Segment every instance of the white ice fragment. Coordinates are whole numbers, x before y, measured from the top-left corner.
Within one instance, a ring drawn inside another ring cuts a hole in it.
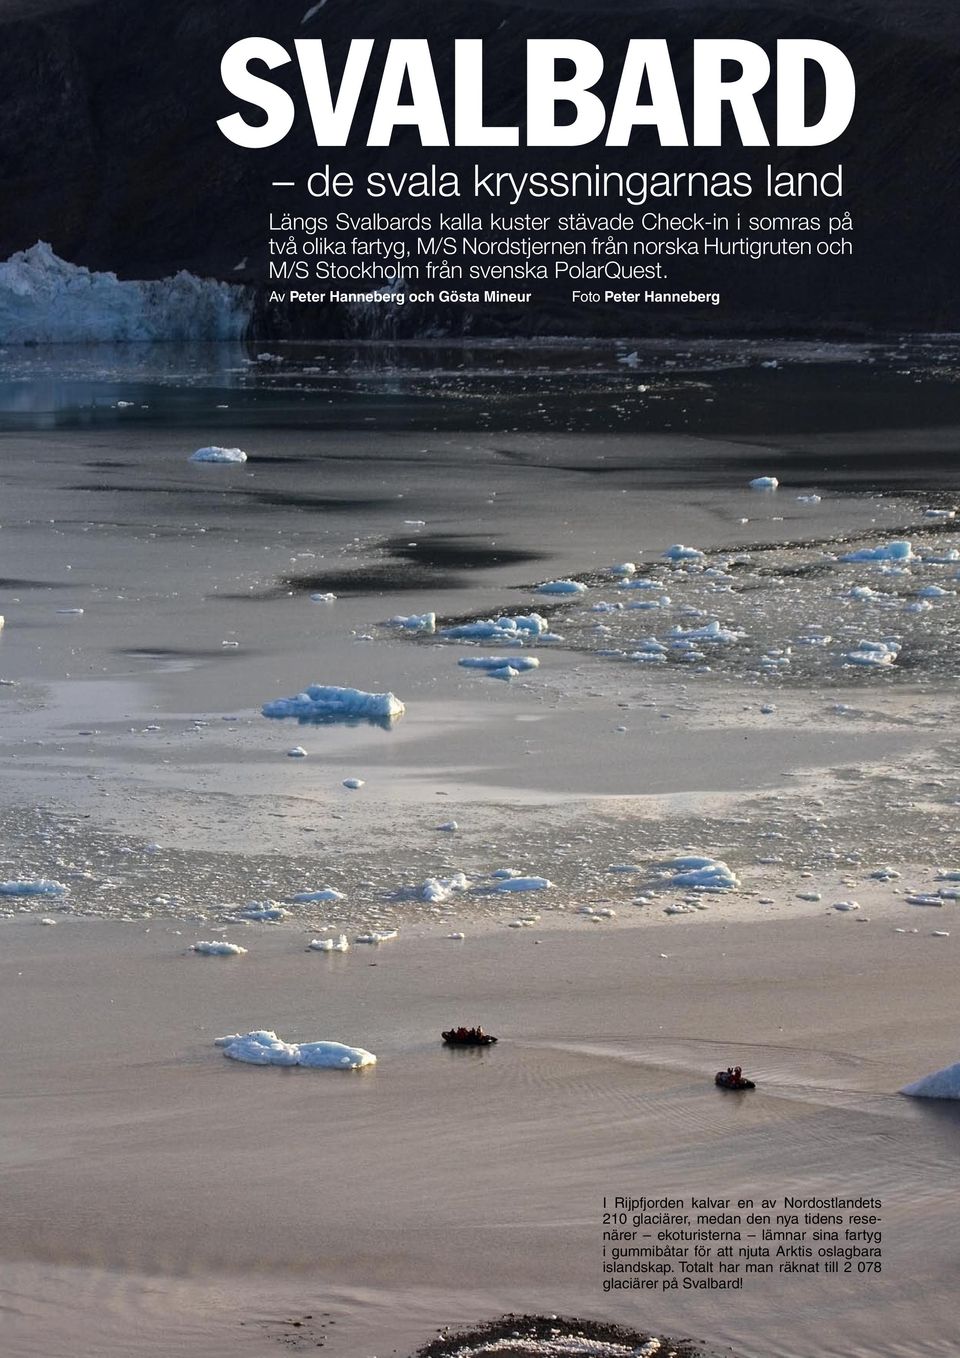
[[[587,586],[580,582],[567,579],[544,582],[537,587],[537,592],[543,594],[569,595],[582,594],[587,591]]]
[[[916,893],[906,895],[905,899],[908,904],[919,906],[936,907],[942,907],[944,902],[944,897],[934,894]]]
[[[751,489],[763,491],[777,489],[779,485],[778,477],[770,476],[760,476],[750,481],[749,485]]]
[[[819,494],[810,494],[806,495],[800,495],[796,497],[797,501],[803,503],[820,503],[822,498]]]
[[[432,634],[436,632],[436,614],[432,612],[419,615],[397,615],[389,619],[387,625],[401,628],[408,631]]]
[[[681,544],[674,544],[661,554],[664,559],[675,561],[690,560],[698,560],[703,558],[704,554],[701,550]]]
[[[529,615],[508,616],[455,625],[441,629],[439,635],[444,638],[457,640],[466,639],[479,639],[505,641],[520,643],[534,638],[543,639],[549,632],[549,625],[546,619],[534,613]]]
[[[326,952],[344,952],[349,950],[349,943],[346,935],[341,933],[337,938],[313,939],[307,947],[311,950]]]
[[[319,723],[356,720],[393,721],[405,712],[404,704],[391,693],[377,694],[356,689],[332,686],[311,685],[295,697],[278,699],[267,703],[261,709],[264,716],[278,719],[294,717],[305,723]]]
[[[322,603],[327,604],[337,601],[337,595],[329,592],[319,592],[310,595],[310,601],[316,603]]]
[[[666,861],[659,866],[661,874],[671,886],[679,888],[689,887],[703,890],[718,891],[736,889],[740,884],[738,878],[724,862],[706,856],[692,855],[684,855]]]
[[[952,509],[940,508],[926,508],[923,517],[928,520],[944,521],[953,520],[956,516],[956,511]]]
[[[289,911],[270,901],[264,902],[252,902],[237,913],[237,917],[248,921],[278,923],[289,917]]]
[[[342,785],[346,788],[352,790],[358,790],[364,786],[365,786],[365,780],[355,777],[350,777],[343,780]]]
[[[820,892],[814,891],[797,892],[797,898],[806,902],[818,902],[822,900],[822,896]]]
[[[538,657],[515,655],[510,657],[496,656],[476,657],[470,656],[460,658],[457,663],[462,667],[482,670],[492,677],[515,677],[519,674],[539,667],[540,663]],[[513,673],[509,676],[504,676],[503,671],[509,669]]]
[[[909,1096],[927,1098],[954,1099],[960,1098],[960,1062],[940,1070],[904,1087],[900,1092]]]
[[[636,563],[628,561],[627,562],[617,563],[610,567],[610,573],[616,576],[630,576],[636,573]]]
[[[355,1069],[376,1064],[376,1056],[361,1048],[350,1047],[336,1042],[318,1041],[306,1043],[285,1043],[273,1031],[259,1030],[242,1035],[234,1034],[216,1040],[216,1045],[222,1048],[225,1056],[238,1061],[259,1065],[302,1066],[317,1068]]]
[[[861,908],[858,902],[852,901],[842,901],[834,904],[832,909],[842,912],[848,912],[857,911]]]
[[[456,832],[459,828],[458,823],[454,820],[442,823],[435,827],[438,831],[449,832]]]
[[[304,747],[300,746],[296,746],[287,751],[287,756],[293,758],[306,758],[308,753]]]
[[[189,460],[195,463],[206,463],[237,464],[246,462],[247,454],[238,448],[227,448],[214,445],[200,448],[193,453]]]
[[[35,879],[33,880],[13,880],[0,882],[0,896],[18,897],[39,896],[59,896],[68,894],[68,887],[58,881],[47,879]]]
[[[366,934],[356,936],[355,942],[359,944],[365,944],[378,945],[383,942],[395,939],[398,935],[398,931],[389,929],[378,931],[372,931]]]
[[[861,640],[855,650],[842,655],[842,664],[870,668],[889,667],[895,664],[900,650],[899,642],[892,640],[877,641]]]
[[[841,562],[892,561],[904,561],[913,559],[913,551],[911,542],[904,540],[895,540],[888,543],[880,545],[874,548],[863,548],[843,555],[839,558]]]
[[[712,644],[731,644],[743,639],[746,634],[742,631],[731,628],[724,628],[718,620],[713,620],[701,627],[684,630],[677,626],[671,629],[670,636],[674,639],[672,643],[701,641]]]
[[[288,898],[291,903],[301,904],[333,902],[344,899],[345,894],[329,886],[321,889],[300,891]]]
[[[538,891],[549,889],[553,885],[548,879],[541,877],[511,877],[500,880],[494,890],[498,893],[508,893]]]
[[[192,945],[191,950],[198,955],[219,956],[237,956],[246,954],[247,950],[241,946],[224,941],[201,940]]]
[[[463,872],[457,871],[448,877],[428,878],[415,892],[418,898],[431,903],[439,903],[448,899],[454,894],[466,890],[469,885],[468,879]]]

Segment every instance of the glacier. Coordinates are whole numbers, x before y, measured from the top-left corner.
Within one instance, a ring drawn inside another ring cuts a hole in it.
[[[0,265],[0,342],[17,344],[239,339],[245,334],[252,314],[252,294],[242,286],[198,277],[183,269],[172,277],[156,280],[119,280],[113,272],[95,272],[59,258],[49,243],[40,240],[30,248],[13,254]]]

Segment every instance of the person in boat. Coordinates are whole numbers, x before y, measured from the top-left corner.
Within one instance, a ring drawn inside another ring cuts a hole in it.
[[[733,1069],[733,1076],[734,1080],[737,1084],[741,1083],[743,1078],[742,1073],[742,1068],[738,1066]]]

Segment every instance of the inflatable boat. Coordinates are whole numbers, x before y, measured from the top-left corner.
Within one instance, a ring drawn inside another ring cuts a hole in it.
[[[738,1080],[731,1074],[726,1071],[718,1071],[715,1077],[715,1084],[719,1087],[730,1090],[739,1091],[752,1090],[756,1088],[755,1082],[742,1077]]]
[[[442,1040],[447,1045],[458,1047],[479,1047],[488,1046],[496,1043],[498,1039],[494,1036],[472,1029],[467,1030],[462,1033],[455,1029],[442,1032]]]

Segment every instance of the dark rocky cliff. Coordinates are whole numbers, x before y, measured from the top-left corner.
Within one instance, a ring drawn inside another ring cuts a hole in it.
[[[521,121],[523,90],[517,67],[524,37],[577,35],[619,54],[630,36],[663,36],[681,54],[695,37],[748,37],[769,46],[779,37],[819,37],[838,44],[850,57],[858,77],[858,111],[840,144],[812,151],[662,150],[646,142],[620,153],[589,146],[578,152],[422,150],[414,137],[384,151],[359,147],[331,154],[347,169],[402,168],[435,160],[454,170],[484,159],[492,166],[590,167],[602,158],[605,168],[755,169],[769,159],[778,167],[831,168],[842,155],[848,190],[844,203],[856,214],[855,258],[809,266],[723,262],[722,281],[729,303],[712,328],[810,333],[896,328],[922,330],[958,328],[957,185],[960,112],[956,67],[960,41],[957,7],[938,0],[837,0],[830,4],[755,0],[736,9],[708,0],[655,0],[643,6],[621,0],[539,0],[510,5],[493,0],[330,0],[305,27],[301,22],[313,0],[14,0],[0,25],[0,258],[44,238],[66,259],[128,277],[157,277],[185,267],[200,274],[256,282],[265,278],[265,240],[271,178],[302,179],[328,157],[314,143],[300,93],[298,124],[281,146],[260,152],[237,149],[220,134],[215,121],[237,105],[219,83],[219,58],[232,41],[256,33],[290,46],[295,36],[323,36],[340,58],[351,36],[429,36],[439,53],[455,36],[486,38],[488,70],[497,73],[496,114],[501,121]],[[521,318],[503,312],[475,318],[479,329],[530,328],[566,333],[585,328],[566,305],[567,287]],[[311,314],[310,333],[337,333],[343,318],[335,311]],[[716,267],[689,268],[683,280],[696,288],[716,284]],[[595,321],[605,331],[638,329],[613,310]],[[287,321],[264,310],[259,323],[264,332],[282,332]],[[270,77],[296,91],[297,71],[292,65]],[[300,212],[318,206],[299,196],[282,204]]]

